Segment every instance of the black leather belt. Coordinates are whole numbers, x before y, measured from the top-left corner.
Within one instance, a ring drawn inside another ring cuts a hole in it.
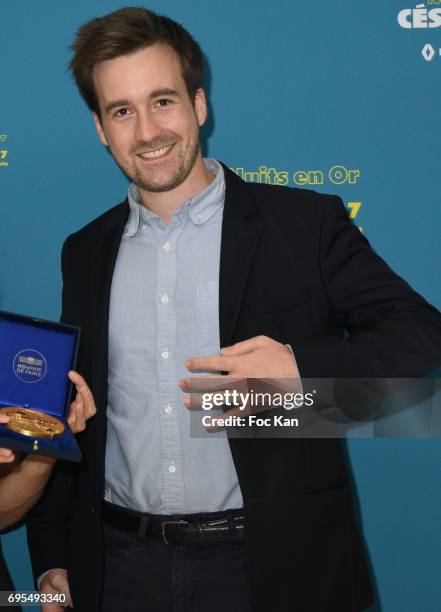
[[[124,531],[143,537],[151,537],[161,540],[167,544],[204,545],[240,540],[244,539],[244,516],[242,508],[212,513],[165,516],[140,513],[104,501],[103,508],[103,522]]]

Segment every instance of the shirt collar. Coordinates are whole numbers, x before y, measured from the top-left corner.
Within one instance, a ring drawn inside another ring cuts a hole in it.
[[[210,158],[204,158],[204,164],[208,171],[215,175],[214,180],[201,192],[185,201],[177,210],[172,218],[181,218],[187,215],[194,225],[203,225],[209,220],[224,203],[225,189],[225,182],[224,171],[221,165],[217,160]],[[148,223],[158,223],[162,221],[159,216],[148,209],[143,204],[137,186],[133,183],[131,183],[128,190],[128,199],[130,210],[129,218],[127,222],[124,234],[130,237],[136,234],[139,228],[141,220]]]

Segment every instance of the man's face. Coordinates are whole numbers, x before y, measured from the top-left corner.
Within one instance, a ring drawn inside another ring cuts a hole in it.
[[[96,64],[94,71],[94,81],[101,112],[101,120],[94,114],[95,124],[102,143],[108,145],[117,163],[127,176],[141,189],[153,192],[171,191],[190,176],[200,152],[199,137],[199,128],[206,120],[206,104],[203,90],[198,90],[193,102],[189,97],[183,77],[178,56],[170,46],[162,44],[156,44],[131,54]]]

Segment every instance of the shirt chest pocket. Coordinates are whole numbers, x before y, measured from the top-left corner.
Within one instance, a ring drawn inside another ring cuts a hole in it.
[[[220,349],[219,326],[219,309],[218,305],[219,295],[219,281],[202,281],[197,284],[196,298],[197,314],[198,339],[200,355],[217,355]]]

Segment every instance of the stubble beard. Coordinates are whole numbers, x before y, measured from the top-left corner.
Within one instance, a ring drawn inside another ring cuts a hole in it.
[[[136,162],[130,165],[121,163],[116,160],[120,168],[133,183],[139,188],[147,192],[158,193],[170,191],[180,185],[188,176],[193,168],[200,150],[200,144],[197,136],[190,144],[186,150],[181,150],[176,162],[175,167],[170,169],[170,175],[166,178],[156,180],[152,177],[148,177],[148,171],[144,171],[137,166]],[[136,149],[142,150],[143,146],[138,144]],[[157,173],[162,173],[160,168]],[[168,143],[158,145],[163,146]],[[150,147],[143,145],[147,149]],[[180,142],[178,141],[175,146]]]

